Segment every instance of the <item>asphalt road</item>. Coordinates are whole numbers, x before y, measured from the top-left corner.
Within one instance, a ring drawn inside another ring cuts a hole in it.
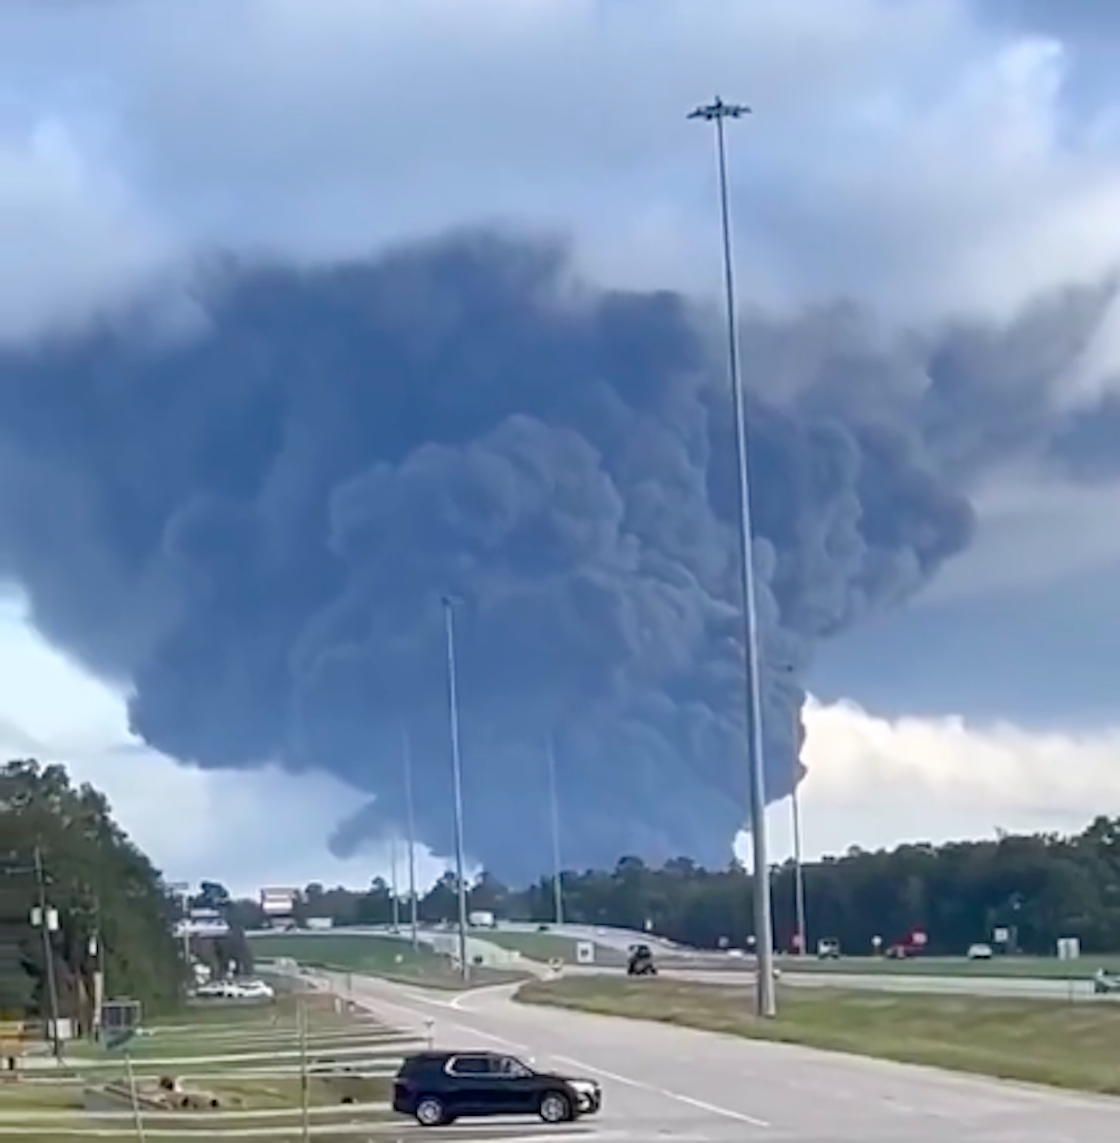
[[[787,971],[782,972],[781,982],[788,987],[822,988],[842,988],[891,992],[1043,999],[1064,999],[1112,1002],[1120,1001],[1120,994],[1094,996],[1090,980],[1064,980],[1028,977],[1001,977],[834,972],[822,973]],[[753,968],[709,970],[673,967],[661,959],[658,970],[666,977],[719,986],[742,986],[754,980]],[[624,970],[603,966],[565,966],[565,975],[599,974],[620,975]]]
[[[765,1044],[673,1027],[514,1004],[508,985],[453,997],[431,995],[367,977],[354,976],[353,998],[401,1028],[432,1035],[436,1045],[504,1050],[535,1059],[536,1065],[597,1078],[604,1088],[604,1113],[586,1123],[592,1138],[630,1143],[889,1143],[1058,1143],[1115,1143],[1120,1129],[1120,1101],[1065,1093],[781,1045]],[[540,1125],[527,1125],[524,1139],[554,1136]]]

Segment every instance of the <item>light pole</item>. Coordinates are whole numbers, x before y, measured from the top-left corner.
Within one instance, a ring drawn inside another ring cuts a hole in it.
[[[555,748],[554,739],[551,734],[548,740],[547,751],[550,816],[552,843],[554,908],[555,923],[558,927],[564,923],[563,895],[559,822],[559,809],[557,792]]]
[[[456,665],[454,611],[456,601],[447,595],[441,600],[444,612],[448,677],[449,721],[452,759],[457,888],[458,892],[458,921],[460,970],[464,981],[469,981],[470,971],[467,953],[467,894],[464,869],[465,865],[460,741]]]
[[[792,708],[790,724],[791,734],[790,757],[791,775],[791,799],[790,803],[794,870],[795,929],[798,955],[807,954],[806,896],[805,892],[799,785],[801,713],[800,703],[795,702]],[[795,672],[791,665],[785,665],[784,670],[792,678]]]
[[[797,747],[799,720],[799,714],[795,708],[793,723],[793,748],[792,753],[793,783],[791,797],[791,811],[794,859],[796,928],[798,936],[798,955],[807,954],[807,930],[799,794],[799,751]]]
[[[743,624],[750,826],[753,858],[754,917],[757,957],[757,1013],[766,1018],[776,1015],[771,904],[767,837],[760,681],[745,402],[741,375],[726,161],[725,120],[740,118],[751,113],[747,106],[726,103],[718,96],[713,103],[695,108],[687,117],[715,124],[720,209],[723,250],[729,374],[732,393],[738,479],[740,564]]]
[[[411,746],[408,731],[405,727],[402,731],[402,742],[407,828],[407,851],[410,909],[411,942],[414,952],[418,950],[418,906],[416,876],[414,807],[413,796],[411,754]]]
[[[400,923],[399,887],[398,876],[398,840],[395,833],[390,836],[390,854],[391,876],[390,890],[391,894],[391,930],[394,935],[399,933]]]

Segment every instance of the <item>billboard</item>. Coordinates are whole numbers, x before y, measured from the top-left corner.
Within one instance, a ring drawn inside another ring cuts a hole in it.
[[[269,917],[290,917],[295,910],[296,905],[300,898],[300,890],[288,888],[262,888],[259,897],[261,910]]]

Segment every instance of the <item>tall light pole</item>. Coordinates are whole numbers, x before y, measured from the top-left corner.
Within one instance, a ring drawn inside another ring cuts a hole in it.
[[[460,742],[456,665],[454,609],[457,601],[445,595],[442,600],[445,621],[449,706],[449,721],[453,775],[453,788],[457,886],[460,971],[464,981],[469,981],[470,971],[467,950],[467,891],[465,881],[465,864]]]
[[[559,808],[557,792],[555,748],[554,738],[551,734],[548,740],[547,751],[550,817],[552,841],[554,907],[555,925],[560,926],[564,921],[563,896],[559,820]]]
[[[799,711],[795,708],[793,716],[792,761],[792,778],[791,807],[794,859],[796,929],[798,937],[798,955],[807,954],[807,932],[804,875],[799,794],[799,751],[798,747],[799,729]]]
[[[400,929],[400,915],[398,865],[398,839],[394,832],[390,838],[390,860],[391,870],[390,881],[391,903],[391,930],[394,935],[398,934]]]
[[[723,250],[729,374],[732,392],[738,479],[740,562],[744,648],[746,721],[750,824],[753,860],[754,918],[757,958],[757,1009],[759,1016],[772,1017],[776,1014],[776,991],[774,979],[773,942],[767,837],[760,680],[747,441],[745,399],[741,375],[726,159],[725,121],[750,115],[748,106],[726,103],[717,96],[713,103],[695,108],[687,117],[715,123],[717,166]]]
[[[411,944],[414,951],[418,951],[418,904],[416,878],[414,809],[411,755],[411,745],[407,727],[402,730],[402,741],[407,827],[407,852],[410,905]]]

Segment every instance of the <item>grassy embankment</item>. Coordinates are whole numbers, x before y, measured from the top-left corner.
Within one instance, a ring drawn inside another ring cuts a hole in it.
[[[571,964],[577,963],[577,939],[550,932],[512,931],[498,929],[479,933],[480,938],[502,948],[513,950],[532,960],[542,963],[558,960]],[[605,945],[595,944],[595,964],[618,967],[626,963],[626,954],[620,950]]]
[[[423,945],[414,951],[408,941],[374,935],[337,933],[314,934],[298,933],[284,934],[278,933],[252,936],[251,947],[256,958],[289,958],[307,966],[332,971],[368,975],[426,987],[460,989],[464,986],[461,977],[453,969],[450,959]],[[474,966],[472,970],[472,985],[493,984],[523,980],[528,974]]]
[[[19,1079],[0,1082],[0,1137],[27,1143],[86,1139],[117,1143],[138,1138],[128,1091],[128,1060],[142,1103],[141,1115],[147,1134],[168,1141],[237,1138],[236,1132],[263,1131],[271,1143],[299,1140],[302,1122],[302,1070],[306,1061],[308,1116],[317,1139],[331,1140],[331,1129],[359,1120],[373,1129],[392,1118],[387,1105],[393,1071],[410,1043],[397,1032],[369,1018],[339,1010],[333,998],[322,994],[281,994],[275,1002],[253,1007],[216,1004],[191,1008],[157,1023],[115,1052],[76,1045],[61,1068],[27,1058]],[[161,1093],[160,1080],[177,1079],[183,1094],[174,1100]],[[307,1021],[302,1052],[296,1009],[302,1004]],[[158,1108],[157,1099],[172,1105]]]
[[[518,1000],[615,1016],[633,1017],[734,1035],[1102,1093],[1120,1094],[1120,1004],[1088,1001],[1075,1002],[849,991],[838,989],[780,989],[779,1016],[771,1022],[751,1016],[752,996],[750,989],[675,981],[666,978],[627,980],[605,977],[577,977],[527,984],[518,991]]]
[[[1120,972],[1120,954],[1087,955],[1075,961],[1060,960],[1056,957],[1006,956],[985,960],[970,960],[964,957],[919,957],[901,960],[890,960],[883,957],[847,957],[837,960],[819,960],[814,957],[783,957],[778,961],[783,971],[850,974],[875,973],[926,976],[967,976],[1033,978],[1057,980],[1080,980],[1089,978],[1099,967],[1111,972]]]

